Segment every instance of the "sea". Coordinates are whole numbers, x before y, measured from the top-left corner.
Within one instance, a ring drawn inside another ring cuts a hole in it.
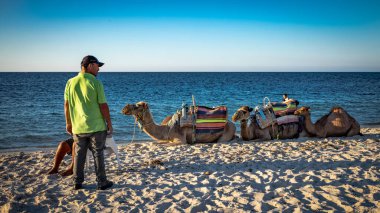
[[[183,102],[191,106],[193,94],[197,105],[212,107],[223,105],[227,106],[229,119],[238,108],[245,105],[253,107],[262,105],[265,96],[273,102],[281,101],[283,93],[287,93],[289,97],[298,100],[301,106],[310,106],[313,122],[330,111],[333,106],[341,106],[363,126],[368,127],[380,126],[380,73],[376,72],[367,73],[363,72],[268,72],[104,72],[100,72],[97,77],[103,84],[113,123],[115,141],[119,144],[124,144],[132,141],[151,141],[149,137],[136,126],[133,117],[121,114],[121,110],[126,104],[144,101],[148,103],[156,123],[160,123],[166,116],[174,113],[181,108]],[[0,72],[0,151],[19,150],[37,150],[45,148],[54,148],[63,140],[70,136],[65,132],[64,103],[63,92],[68,79],[78,74],[73,72]],[[238,135],[240,131],[240,124],[236,123]]]

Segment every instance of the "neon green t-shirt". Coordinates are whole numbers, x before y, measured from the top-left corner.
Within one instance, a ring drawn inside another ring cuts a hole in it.
[[[77,76],[70,79],[67,82],[64,95],[64,100],[69,102],[69,108],[70,116],[72,124],[72,130],[73,134],[77,134],[90,133],[107,130],[105,122],[100,110],[99,104],[106,103],[106,100],[102,83],[91,74],[87,73],[79,73]]]

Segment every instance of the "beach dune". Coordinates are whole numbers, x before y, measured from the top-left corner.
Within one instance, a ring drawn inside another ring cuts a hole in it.
[[[46,175],[54,157],[54,150],[33,152],[24,152],[2,153],[0,157],[0,204],[1,212],[65,212],[100,211],[105,212],[122,211],[145,212],[149,211],[164,212],[188,212],[211,211],[223,212],[276,211],[303,212],[301,211],[380,212],[380,128],[362,128],[363,136],[331,138],[324,139],[306,138],[260,142],[248,142],[237,140],[226,143],[166,146],[152,142],[136,143],[118,146],[122,165],[119,171],[114,154],[106,157],[107,176],[116,183],[110,190],[97,191],[92,161],[86,175],[83,190],[73,191],[72,179],[54,175]],[[69,155],[63,160],[66,165],[70,163]]]

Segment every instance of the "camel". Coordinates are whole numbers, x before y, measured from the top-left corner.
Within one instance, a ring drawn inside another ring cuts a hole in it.
[[[360,132],[360,124],[352,117],[341,107],[334,107],[330,110],[329,114],[325,115],[318,120],[315,124],[312,123],[310,113],[310,107],[302,107],[295,112],[296,115],[305,116],[305,128],[308,133],[314,136],[322,138],[329,137],[351,136],[358,135],[362,135]]]
[[[122,109],[122,113],[126,115],[132,115],[141,125],[144,132],[149,135],[152,139],[161,141],[165,141],[174,144],[191,144],[193,143],[192,139],[193,131],[192,127],[180,127],[179,125],[175,125],[171,127],[166,124],[167,123],[166,118],[159,126],[154,122],[153,117],[150,111],[147,103],[143,102],[139,102],[135,104],[128,104]],[[235,139],[235,134],[236,128],[232,122],[228,121],[223,132],[211,134],[196,134],[195,139],[196,137],[195,143],[201,143],[226,142]]]
[[[257,123],[254,115],[250,124],[248,125],[248,121],[251,117],[250,113],[254,110],[248,106],[243,106],[236,111],[232,117],[233,122],[241,121],[241,135],[242,139],[246,141],[253,140],[269,140],[277,138],[276,131],[274,130],[278,129],[278,139],[288,139],[308,136],[304,130],[299,134],[299,123],[294,123],[278,126],[276,123],[273,127],[269,125],[266,129],[261,129]]]

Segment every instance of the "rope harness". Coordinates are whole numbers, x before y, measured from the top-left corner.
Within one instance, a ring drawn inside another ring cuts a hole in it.
[[[142,119],[144,113],[145,115],[145,109],[142,114],[141,112],[141,116],[140,117],[138,113],[136,113],[135,118],[134,126],[133,131],[132,139],[130,143],[134,142],[136,125],[137,123],[141,131],[143,128]],[[132,113],[134,111],[133,109]]]
[[[192,96],[192,100],[193,104],[192,111],[193,120],[192,125],[192,139],[190,144],[195,144],[196,140],[196,113],[195,115],[196,111],[196,107],[195,98],[193,94]]]
[[[135,119],[133,131],[132,139],[130,143],[132,143],[134,140],[135,135],[135,131],[136,123],[137,125],[136,119]]]

